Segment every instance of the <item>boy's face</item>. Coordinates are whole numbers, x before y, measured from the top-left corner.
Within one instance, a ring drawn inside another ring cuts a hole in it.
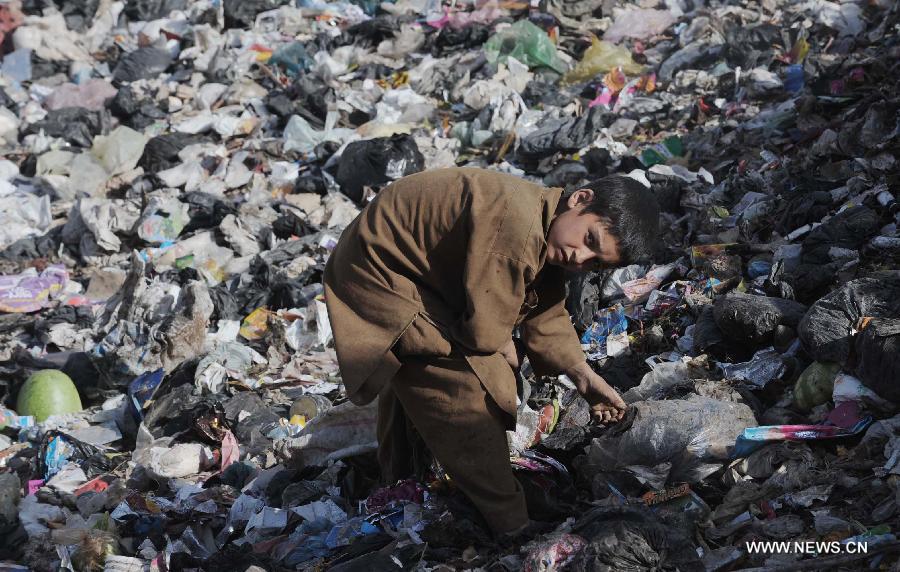
[[[572,194],[566,199],[565,210],[557,215],[552,222],[548,233],[546,262],[562,267],[573,272],[583,272],[604,267],[616,266],[621,260],[617,241],[610,233],[606,221],[598,215],[585,210],[586,205],[593,199],[593,190],[583,189]]]

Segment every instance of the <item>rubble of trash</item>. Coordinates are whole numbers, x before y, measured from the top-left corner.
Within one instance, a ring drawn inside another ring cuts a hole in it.
[[[403,570],[587,570],[885,569],[896,566],[900,540],[900,182],[900,7],[890,0],[634,1],[375,0],[6,0],[0,11],[0,570]],[[344,398],[320,282],[325,262],[344,228],[379,189],[406,174],[455,165],[487,167],[567,189],[617,171],[650,187],[661,202],[663,237],[654,263],[571,277],[569,307],[590,361],[631,405],[624,421],[606,428],[591,423],[588,406],[566,378],[525,378],[517,431],[510,432],[511,460],[528,498],[531,517],[553,527],[524,546],[499,546],[436,464],[427,478],[383,484],[375,460],[375,405],[358,409]],[[751,553],[752,541],[866,543],[867,552]]]

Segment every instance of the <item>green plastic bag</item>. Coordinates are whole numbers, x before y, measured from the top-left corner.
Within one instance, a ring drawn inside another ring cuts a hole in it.
[[[677,136],[669,136],[662,142],[647,148],[642,151],[640,159],[646,168],[658,164],[664,164],[674,157],[679,157],[683,156],[683,144],[681,138]]]
[[[619,66],[625,74],[633,75],[640,74],[644,68],[639,64],[633,61],[630,51],[626,48],[604,41],[599,40],[595,37],[592,41],[592,45],[586,50],[581,61],[564,77],[565,83],[576,83],[590,80],[602,73],[606,73]]]
[[[492,64],[497,62],[505,63],[510,56],[526,65],[531,69],[538,67],[548,67],[560,73],[564,73],[567,68],[559,57],[555,46],[545,32],[527,20],[521,20],[494,35],[484,44],[484,49],[487,60]]]
[[[830,400],[833,392],[835,378],[841,369],[840,364],[828,362],[814,362],[805,369],[798,379],[794,389],[794,401],[801,410],[807,411]]]
[[[288,75],[295,76],[302,72],[308,71],[313,63],[313,59],[309,55],[302,42],[295,42],[278,48],[273,54],[268,63],[271,65],[277,65],[283,68]]]

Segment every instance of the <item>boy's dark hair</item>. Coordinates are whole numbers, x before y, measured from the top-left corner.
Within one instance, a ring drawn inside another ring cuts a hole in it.
[[[586,210],[602,217],[608,222],[610,232],[618,241],[622,266],[647,261],[652,257],[658,244],[659,222],[659,206],[653,193],[641,183],[627,176],[614,175],[606,177],[578,187],[578,189],[591,189],[594,193],[594,199],[587,205]]]

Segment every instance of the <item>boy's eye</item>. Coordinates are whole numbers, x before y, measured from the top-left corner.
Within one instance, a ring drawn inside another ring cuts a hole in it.
[[[590,246],[593,245],[593,237],[589,232],[586,236],[586,244]]]

